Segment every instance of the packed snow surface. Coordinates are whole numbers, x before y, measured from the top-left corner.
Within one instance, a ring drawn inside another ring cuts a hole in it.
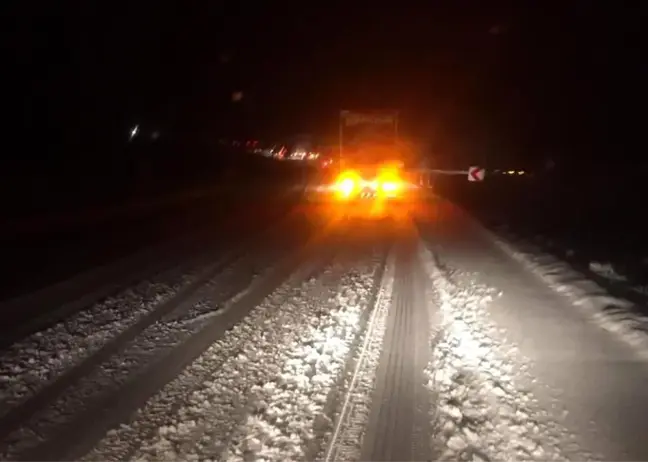
[[[648,317],[628,300],[610,295],[603,287],[572,268],[569,264],[543,252],[532,246],[513,245],[504,238],[484,230],[487,237],[509,256],[520,263],[546,283],[551,289],[567,298],[575,307],[580,308],[589,319],[602,328],[612,333],[625,342],[633,347],[636,353],[644,359],[648,359]],[[620,282],[620,275],[614,273],[610,265],[595,263],[591,270],[598,273],[603,273],[604,277]],[[640,288],[635,292],[642,293]]]
[[[593,460],[592,455],[586,454],[576,446],[572,435],[539,406],[531,390],[534,379],[528,376],[526,358],[522,358],[516,346],[509,343],[489,319],[488,306],[498,295],[488,288],[471,283],[470,275],[449,275],[447,271],[438,268],[429,249],[422,248],[424,266],[431,280],[436,304],[440,312],[440,337],[432,352],[432,357],[426,371],[430,393],[438,395],[438,407],[431,412],[431,420],[437,431],[431,442],[433,451],[438,455],[438,460]]]
[[[94,305],[45,330],[34,334],[16,343],[0,355],[0,416],[4,415],[9,409],[35,394],[45,385],[54,380],[67,370],[92,355],[129,327],[173,297],[182,289],[218,268],[231,257],[239,257],[215,276],[222,284],[222,275],[227,273],[259,275],[273,266],[286,246],[276,245],[263,252],[253,251],[244,252],[239,248],[223,254],[210,249],[203,254],[157,275]],[[197,323],[213,314],[213,306],[197,303],[188,310],[169,316],[167,320],[189,325]],[[268,239],[288,223],[281,220],[263,231]],[[208,288],[214,284],[213,280],[204,284]]]
[[[359,460],[361,456],[363,438],[368,426],[377,371],[383,346],[389,308],[391,306],[394,281],[394,255],[393,252],[387,262],[380,289],[366,329],[362,338],[358,338],[358,345],[354,360],[348,364],[354,366],[347,376],[345,382],[341,383],[333,404],[336,423],[334,428],[320,447],[318,457],[307,459],[328,462],[340,460]]]
[[[198,273],[171,271],[152,281],[145,281],[114,296],[108,298],[83,311],[45,330],[34,334],[15,344],[0,356],[0,415],[4,414],[7,410],[35,393],[43,386],[56,378],[66,370],[97,351],[126,328],[170,298],[179,290],[193,281]]]
[[[351,342],[359,329],[359,320],[372,284],[376,262],[370,259],[348,271],[337,262],[319,276],[304,283],[294,280],[288,281],[203,354],[174,381],[170,383],[135,414],[131,422],[111,431],[83,460],[249,460],[252,456],[257,460],[296,460],[313,449],[308,446],[320,434],[331,430],[332,420],[324,411],[330,390],[344,366]]]
[[[147,367],[194,335],[216,316],[220,315],[248,290],[254,280],[273,269],[283,249],[277,248],[270,252],[244,254],[199,287],[192,297],[180,304],[159,321],[148,326],[132,340],[122,346],[121,350],[90,373],[73,384],[57,399],[33,415],[25,424],[11,432],[4,440],[4,455],[9,457],[27,450],[54,436],[61,426],[71,422],[86,408],[109,393],[115,392],[128,381],[145,371]],[[217,267],[216,263],[207,267],[204,274]]]

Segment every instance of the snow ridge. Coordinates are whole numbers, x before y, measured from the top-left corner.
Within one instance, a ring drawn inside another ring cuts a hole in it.
[[[633,304],[627,300],[611,296],[598,284],[575,270],[567,263],[562,261],[557,258],[532,248],[523,249],[515,246],[503,238],[482,227],[482,232],[500,249],[511,258],[519,263],[538,277],[553,290],[566,298],[596,324],[605,330],[612,333],[632,347],[642,360],[648,360],[648,317],[633,310]]]

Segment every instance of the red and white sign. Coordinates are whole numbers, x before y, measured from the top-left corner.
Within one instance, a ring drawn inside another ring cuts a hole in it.
[[[468,181],[475,182],[483,181],[485,176],[485,169],[481,167],[475,166],[471,166],[468,170]]]

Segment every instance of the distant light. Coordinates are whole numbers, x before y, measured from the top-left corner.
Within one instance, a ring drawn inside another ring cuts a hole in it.
[[[242,91],[232,92],[232,101],[234,102],[238,102],[242,100],[244,95]]]
[[[129,140],[132,140],[138,135],[139,131],[139,125],[135,125],[130,131]]]
[[[153,131],[151,135],[151,137],[153,140],[157,140],[160,136],[160,132],[158,131]]]
[[[509,170],[507,173],[507,174],[512,175],[514,175],[516,172],[513,170]]]
[[[524,175],[525,173],[525,171],[523,170],[521,170],[517,172],[519,176],[520,175]]]

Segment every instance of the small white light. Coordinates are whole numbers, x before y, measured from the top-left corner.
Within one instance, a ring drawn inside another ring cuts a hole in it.
[[[131,140],[136,136],[138,135],[139,131],[139,125],[136,125],[131,129],[129,139]]]

